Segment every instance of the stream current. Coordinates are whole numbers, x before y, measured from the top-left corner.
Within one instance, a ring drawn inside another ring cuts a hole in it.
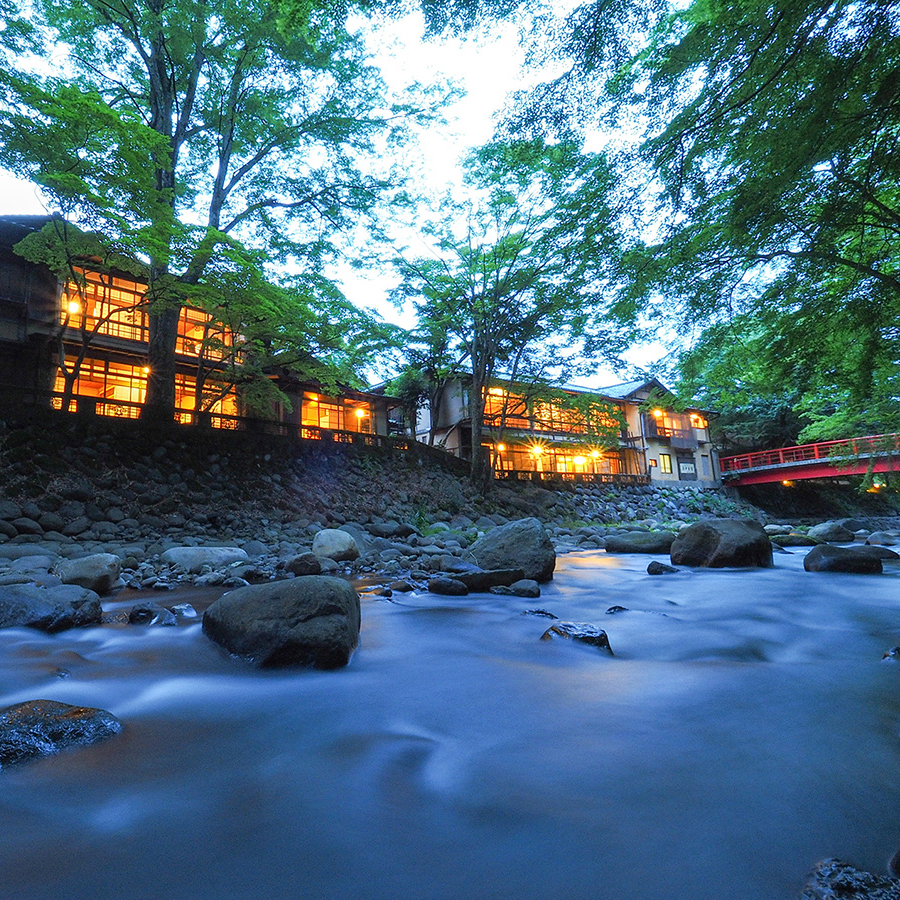
[[[228,656],[201,634],[199,622],[175,628],[107,626],[47,635],[25,629],[0,631],[0,706],[41,698],[107,709],[124,721],[124,733],[104,743],[2,770],[0,781],[0,897],[21,900],[462,900],[726,900],[795,900],[815,862],[832,854],[879,873],[900,841],[900,665],[881,656],[900,641],[900,568],[887,562],[883,577],[804,573],[802,551],[776,557],[771,570],[687,570],[659,578],[645,574],[649,557],[586,552],[563,556],[540,601],[480,594],[457,598],[409,594],[386,600],[364,596],[361,646],[344,671],[259,672]],[[523,612],[534,607],[605,628],[616,658],[568,640],[539,641],[551,620]]]

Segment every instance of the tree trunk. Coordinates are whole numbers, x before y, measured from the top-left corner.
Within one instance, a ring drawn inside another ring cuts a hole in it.
[[[174,421],[175,409],[175,350],[180,312],[180,307],[174,306],[156,314],[148,314],[149,336],[148,364],[150,369],[146,397],[140,418],[161,424],[170,424]]]
[[[477,490],[486,495],[491,487],[491,469],[482,444],[485,398],[483,385],[476,385],[473,381],[472,394],[470,401],[471,436],[471,456],[470,479]]]

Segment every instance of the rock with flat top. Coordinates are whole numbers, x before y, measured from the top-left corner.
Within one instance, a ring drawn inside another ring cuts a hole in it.
[[[44,588],[34,584],[15,584],[0,587],[0,628],[19,627],[29,627],[52,633],[72,628],[100,623],[102,612],[99,596],[94,592],[76,585],[61,585]]]
[[[834,521],[819,524],[812,527],[808,530],[808,535],[821,541],[841,543],[852,542],[855,538],[855,533]]]
[[[878,555],[868,552],[861,552],[863,548],[855,549],[835,547],[828,544],[821,544],[811,550],[804,559],[804,570],[811,572],[835,572],[865,574],[880,574],[883,570],[882,562]]]
[[[669,553],[676,536],[673,532],[664,531],[654,532],[644,532],[635,531],[606,536],[605,541],[605,550],[610,553],[636,553],[659,554]]]

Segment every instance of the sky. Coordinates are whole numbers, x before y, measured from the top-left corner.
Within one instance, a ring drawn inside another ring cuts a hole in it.
[[[467,152],[491,139],[497,118],[511,93],[549,73],[527,73],[517,27],[513,22],[496,23],[459,38],[424,41],[422,16],[415,14],[382,25],[368,36],[367,45],[389,88],[399,93],[415,81],[426,86],[451,81],[462,94],[443,108],[443,120],[418,131],[413,142],[403,149],[402,167],[413,178],[413,189],[425,193],[440,194],[447,186],[459,187],[462,173],[461,163]],[[360,271],[341,263],[331,273],[352,303],[373,311],[385,319],[405,327],[414,325],[409,311],[397,309],[387,298],[395,279],[387,273],[371,269]],[[34,186],[0,172],[0,214],[40,214],[46,211]],[[634,348],[627,361],[645,369],[668,351],[664,344],[656,343]],[[586,387],[600,387],[629,379],[629,372],[618,374],[607,368],[578,379]],[[427,253],[427,245],[412,232],[396,235],[414,253]]]

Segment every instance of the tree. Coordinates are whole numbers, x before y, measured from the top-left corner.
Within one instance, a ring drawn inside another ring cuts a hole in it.
[[[625,335],[612,316],[623,311],[606,302],[615,234],[615,215],[606,202],[611,174],[605,158],[583,155],[570,143],[549,146],[540,141],[491,144],[475,152],[467,163],[473,198],[463,207],[444,204],[445,219],[432,229],[437,248],[431,257],[397,260],[403,280],[396,294],[400,300],[413,300],[422,330],[445,338],[450,357],[464,363],[471,380],[469,411],[471,423],[471,479],[486,488],[490,472],[482,446],[484,408],[488,389],[499,376],[514,383],[536,377],[565,376],[576,358],[615,357],[624,345]],[[454,222],[464,222],[464,230],[455,230]]]
[[[150,333],[146,414],[171,420],[174,404],[175,345],[180,308],[238,242],[266,253],[260,264],[288,266],[299,260],[304,271],[318,274],[329,252],[328,235],[371,207],[385,182],[360,170],[360,157],[404,110],[387,108],[380,96],[378,74],[363,63],[359,43],[345,28],[346,15],[359,4],[249,2],[194,0],[92,0],[72,5],[36,0],[0,32],[0,80],[6,99],[0,112],[0,165],[39,183],[61,213],[95,230],[123,252],[146,263]],[[64,76],[46,75],[65,52]],[[29,71],[22,63],[25,50],[42,64]]]
[[[750,315],[757,324],[769,316],[780,324],[779,345],[791,358],[801,354],[816,367],[796,401],[820,426],[818,436],[872,425],[888,410],[896,364],[896,324],[900,306],[900,166],[896,147],[900,124],[900,31],[898,2],[801,0],[771,4],[753,0],[697,0],[681,10],[622,2],[591,2],[573,13],[558,49],[573,61],[562,77],[533,96],[521,123],[549,122],[552,127],[575,126],[562,104],[567,98],[583,117],[601,111],[611,118],[638,115],[646,128],[639,155],[656,177],[655,225],[647,244],[628,256],[633,294],[657,294],[685,302],[686,317],[693,322],[724,321],[735,315]],[[643,39],[628,41],[622,26],[639,18],[648,26]],[[814,397],[831,395],[832,414]],[[860,341],[860,353],[848,352],[852,341]]]

